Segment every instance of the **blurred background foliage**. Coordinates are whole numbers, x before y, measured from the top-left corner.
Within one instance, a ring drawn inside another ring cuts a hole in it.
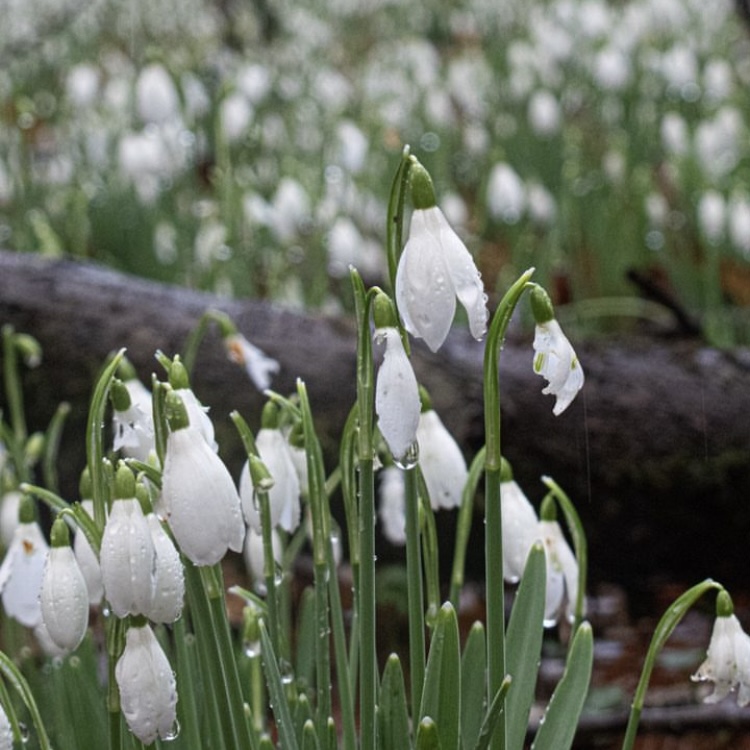
[[[696,320],[715,345],[750,341],[750,190],[748,149],[750,36],[730,0],[502,0],[433,0],[419,4],[380,0],[252,0],[5,0],[0,35],[0,248],[92,258],[131,273],[228,295],[261,297],[297,307],[335,312],[350,306],[346,270],[351,262],[373,283],[384,278],[384,217],[391,176],[403,145],[408,143],[434,176],[442,208],[476,254],[490,294],[530,264],[585,329],[606,320],[656,315],[655,308],[637,299],[644,289],[655,289]]]

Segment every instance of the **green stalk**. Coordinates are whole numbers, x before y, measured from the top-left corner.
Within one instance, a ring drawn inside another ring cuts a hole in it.
[[[177,707],[181,728],[181,736],[186,747],[191,748],[201,746],[201,740],[195,689],[197,682],[193,667],[193,660],[187,645],[186,613],[173,624],[177,672],[179,702]]]
[[[489,329],[484,357],[484,409],[486,444],[485,473],[485,555],[488,657],[488,694],[493,697],[500,689],[505,677],[505,639],[504,590],[500,478],[502,457],[501,452],[500,404],[499,381],[499,355],[512,314],[534,270],[530,268],[508,289],[495,312]],[[491,744],[492,750],[504,750],[506,743],[506,721],[503,713],[499,719]]]
[[[425,670],[425,633],[423,587],[419,522],[419,505],[417,468],[405,470],[405,515],[406,537],[407,581],[409,624],[409,657],[412,718],[417,716],[421,705]]]
[[[14,439],[14,447],[21,451],[28,435],[23,400],[23,393],[18,372],[18,355],[15,342],[15,331],[12,325],[7,324],[2,327],[3,346],[4,376],[7,406],[10,414],[10,422]],[[22,461],[15,467],[21,479],[28,479],[20,476],[24,471],[24,462]]]
[[[659,653],[674,630],[684,616],[700,597],[710,590],[723,591],[724,587],[719,583],[710,579],[706,579],[685,592],[668,607],[655,629],[644,663],[639,681],[633,699],[622,750],[632,750],[634,744],[650,678]]]
[[[70,412],[70,404],[64,402],[59,404],[50,422],[45,436],[44,449],[42,460],[42,467],[44,480],[47,487],[52,491],[58,492],[58,478],[56,464],[58,455],[61,436],[65,420]]]

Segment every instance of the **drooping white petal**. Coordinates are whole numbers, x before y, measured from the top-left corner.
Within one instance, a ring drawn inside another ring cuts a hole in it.
[[[163,528],[161,523],[154,513],[149,513],[146,519],[150,530],[155,555],[154,564],[154,584],[153,597],[145,614],[153,623],[173,623],[180,617],[183,606],[185,587],[183,566],[174,544]]]
[[[175,678],[170,664],[150,627],[146,625],[142,627],[132,627],[127,630],[125,648],[115,668],[115,675],[120,694],[122,712],[131,731],[145,744],[150,744],[158,737],[165,739],[173,734],[176,717],[177,696]]]
[[[74,538],[73,549],[80,569],[86,583],[90,604],[94,605],[99,603],[103,597],[104,591],[101,572],[101,568],[98,557],[81,530],[77,530]],[[93,518],[93,500],[84,499],[80,503],[89,516]]]
[[[384,339],[386,347],[382,363],[377,373],[375,409],[378,416],[378,426],[394,458],[398,460],[404,457],[415,442],[421,407],[417,381],[397,328],[380,328],[376,333],[376,341],[380,344]]]
[[[432,352],[437,351],[447,337],[455,312],[456,301],[454,287],[447,269],[439,234],[434,233],[433,223],[427,219],[431,210],[414,210],[412,215],[409,238],[400,257],[396,278],[396,302],[406,329],[418,338],[423,338]]]
[[[750,636],[742,630],[736,637],[735,654],[737,669],[737,680],[739,687],[737,698],[737,702],[740,707],[743,707],[750,703]]]
[[[503,553],[504,579],[512,584],[519,581],[523,574],[530,549],[536,540],[541,538],[539,530],[539,522],[535,511],[518,484],[514,480],[501,482],[501,498]]]
[[[417,439],[419,446],[419,462],[427,488],[433,510],[458,507],[461,502],[462,493],[468,474],[466,463],[460,448],[453,437],[448,431],[434,410],[429,410],[420,414],[417,432]]]
[[[555,621],[559,618],[563,605],[566,604],[567,617],[572,618],[578,591],[578,563],[562,533],[559,523],[555,521],[540,521],[540,531],[546,552],[548,587],[548,596],[547,600],[548,608],[545,613],[545,619]],[[554,586],[557,590],[555,598],[550,595],[550,579],[555,580]]]
[[[584,384],[583,370],[572,346],[555,319],[536,325],[533,345],[535,352],[534,371],[545,378],[548,382],[542,393],[556,395],[556,402],[552,412],[557,416],[562,413],[570,404]]]
[[[238,494],[231,476],[222,461],[211,449],[197,428],[189,426],[168,435],[162,484],[162,498],[169,525],[180,548],[195,565],[213,565],[223,558],[228,549],[241,552],[245,531]]]
[[[85,581],[70,545],[50,548],[41,585],[40,601],[43,621],[50,638],[60,648],[67,651],[75,650],[85,636],[88,623],[89,607],[88,593]]]
[[[226,337],[224,342],[230,358],[235,362],[245,367],[247,374],[258,390],[263,391],[269,388],[271,384],[272,376],[279,372],[280,366],[278,362],[270,357],[240,334],[235,334]]]
[[[403,472],[394,465],[383,469],[380,474],[378,515],[384,537],[392,544],[401,546],[406,544],[405,509],[405,488]]]
[[[261,595],[265,595],[264,570],[264,562],[265,560],[262,535],[250,528],[247,533],[244,548],[244,557],[247,569],[250,574],[256,589]],[[281,540],[277,531],[273,528],[272,533],[272,546],[274,562],[279,565],[281,561],[282,549]]]
[[[154,552],[150,531],[138,500],[132,498],[114,500],[104,529],[100,551],[100,559],[102,579],[106,597],[115,615],[123,617],[129,614],[145,614],[150,606],[153,595],[154,580],[153,576]]]
[[[27,627],[33,627],[41,621],[41,607],[39,599],[48,546],[37,523],[20,523],[14,533],[13,539],[0,568],[0,589],[2,593],[2,601],[7,615],[14,618]]]
[[[131,403],[130,407],[122,412],[115,411],[113,414],[114,450],[122,450],[125,455],[144,462],[148,461],[150,454],[155,451],[155,440],[153,423],[151,394],[138,379],[130,379],[124,383],[130,397]]]

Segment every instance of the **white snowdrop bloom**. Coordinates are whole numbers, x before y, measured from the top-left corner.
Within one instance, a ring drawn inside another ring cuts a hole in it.
[[[165,531],[159,518],[153,513],[149,513],[146,518],[150,532],[154,551],[154,578],[153,595],[147,610],[144,614],[154,623],[173,623],[179,618],[182,612],[185,588],[183,566],[178,552],[174,544]]]
[[[584,384],[584,375],[583,370],[573,348],[556,320],[553,318],[545,322],[536,324],[533,346],[535,353],[533,367],[535,372],[545,378],[549,382],[541,393],[556,395],[556,401],[552,411],[556,416],[560,414],[568,407]]]
[[[345,216],[341,216],[336,219],[328,233],[327,239],[328,261],[328,269],[333,277],[342,278],[348,274],[348,269],[352,266],[362,271],[361,265],[358,261],[363,238],[359,230],[351,219]]]
[[[378,370],[376,382],[375,409],[378,419],[378,427],[393,456],[397,460],[403,459],[415,443],[421,408],[417,381],[410,361],[404,349],[399,331],[394,327],[385,327],[376,329],[375,340],[378,344],[385,343],[385,350],[382,362]]]
[[[124,455],[145,462],[149,461],[149,457],[155,450],[155,439],[151,401],[151,394],[139,380],[131,379],[123,383],[131,403],[125,410],[118,410],[116,402],[113,411],[113,449],[122,451]]]
[[[13,539],[15,531],[19,524],[19,510],[21,498],[21,493],[14,490],[5,493],[0,501],[0,540],[4,549],[8,549]]]
[[[156,738],[167,739],[174,734],[177,697],[175,677],[170,664],[149,625],[130,627],[127,632],[124,650],[115,667],[115,677],[119,689],[122,711],[131,732],[145,744],[151,744]]]
[[[215,219],[207,219],[202,222],[196,234],[194,242],[194,257],[201,268],[210,269],[218,261],[227,258],[229,251],[227,244],[228,229],[224,223]]]
[[[669,205],[665,196],[659,192],[650,192],[645,199],[645,212],[651,226],[661,227],[665,225],[669,216]]]
[[[273,211],[271,228],[281,242],[291,242],[299,232],[311,219],[310,199],[306,191],[298,181],[292,178],[284,177],[280,181],[272,202]]]
[[[48,546],[39,526],[35,521],[19,522],[0,569],[0,588],[3,605],[7,615],[14,618],[27,627],[35,627],[41,621],[41,607],[39,599]]]
[[[674,155],[681,156],[687,153],[690,143],[690,136],[687,123],[683,117],[678,112],[667,112],[662,119],[660,130],[662,144],[667,152]]]
[[[14,192],[13,182],[6,166],[0,158],[0,204],[9,203],[13,197]]]
[[[703,82],[705,95],[711,102],[720,102],[729,98],[733,92],[734,88],[734,77],[732,68],[726,60],[718,58],[713,58],[706,63],[703,73]]]
[[[534,92],[530,99],[528,106],[528,118],[532,129],[538,137],[550,137],[559,132],[562,118],[561,108],[557,97],[548,90],[541,89]]]
[[[735,248],[743,254],[746,258],[750,258],[750,198],[746,195],[738,195],[733,195],[729,203],[728,218],[728,231],[730,240]]]
[[[238,142],[247,134],[254,115],[253,107],[244,95],[239,92],[234,92],[222,100],[220,107],[220,119],[221,127],[224,137],[231,143]]]
[[[741,157],[741,150],[740,145],[745,132],[745,128],[740,114],[734,107],[724,107],[711,119],[701,121],[696,129],[694,139],[695,150],[700,164],[706,174],[713,179],[718,179],[730,173],[737,165]]]
[[[241,552],[245,532],[238,494],[231,476],[222,461],[209,446],[200,431],[191,425],[170,432],[167,441],[162,487],[162,501],[169,525],[182,552],[196,565],[212,565],[220,561],[229,549]]]
[[[624,52],[612,46],[608,46],[601,50],[594,58],[592,74],[597,84],[606,91],[618,92],[623,90],[630,82],[632,72],[630,60]]]
[[[430,409],[420,414],[416,436],[419,447],[419,463],[425,482],[433,510],[458,507],[461,503],[462,493],[468,477],[468,471],[464,457],[457,443],[434,410]]]
[[[231,334],[224,339],[225,347],[231,360],[245,368],[248,376],[258,390],[262,392],[271,387],[272,376],[278,373],[280,369],[279,363],[270,357],[240,334]]]
[[[74,106],[81,108],[87,107],[94,103],[99,92],[100,71],[94,66],[89,64],[82,63],[71,68],[66,77],[65,86],[66,96]]]
[[[188,72],[182,75],[180,82],[180,86],[183,94],[184,102],[184,110],[186,118],[196,119],[208,114],[211,108],[211,100],[202,81],[194,74]]]
[[[441,202],[442,206],[442,210],[447,220],[452,226],[465,227],[469,218],[469,211],[465,201],[457,192],[448,192],[442,198]]]
[[[209,408],[202,405],[190,388],[177,388],[173,391],[182,401],[186,409],[190,425],[197,430],[204,439],[207,444],[214,452],[218,452],[218,445],[214,438],[214,429],[213,424],[208,414]]]
[[[104,594],[101,569],[99,559],[82,531],[78,530],[75,535],[73,545],[74,553],[86,584],[90,604],[95,605],[100,602]],[[91,518],[93,518],[93,499],[82,499],[81,505]]]
[[[518,484],[512,479],[501,481],[501,492],[502,531],[503,545],[503,572],[505,580],[511,583],[517,583],[522,577],[529,552],[534,542],[541,538],[539,531],[539,522],[536,512]]]
[[[457,297],[468,313],[470,331],[475,338],[480,339],[486,331],[488,313],[485,294],[480,274],[469,251],[450,226],[439,208],[434,205],[429,208],[416,208],[412,213],[409,236],[399,261],[396,278],[396,295],[398,308],[407,330],[418,338],[423,338],[431,351],[437,351],[447,336],[455,313]]]
[[[165,68],[161,64],[155,63],[147,66],[140,72],[136,84],[136,104],[139,115],[145,123],[160,123],[178,116],[180,109],[179,97],[174,82]]]
[[[154,548],[149,527],[139,502],[135,497],[115,499],[105,525],[100,550],[100,560],[102,579],[106,598],[116,616],[145,614],[149,609],[153,595]]]
[[[5,709],[0,704],[0,750],[13,750],[13,734],[11,725]]]
[[[84,638],[88,624],[89,606],[89,598],[85,580],[69,543],[69,533],[63,519],[57,519],[52,529],[52,546],[48,554],[43,576],[40,595],[42,620],[50,638],[55,645],[66,651],[75,650]]]
[[[700,666],[691,679],[698,681],[712,681],[715,685],[714,692],[705,698],[706,703],[715,703],[720,701],[736,688],[738,688],[737,703],[742,707],[750,703],[750,637],[743,630],[738,619],[733,613],[727,616],[717,616],[705,660]]]
[[[727,207],[726,202],[722,194],[715,190],[708,190],[700,196],[697,208],[697,215],[699,227],[706,238],[713,243],[718,243],[724,236],[727,220]],[[750,224],[748,230],[750,234]]]
[[[299,524],[301,511],[300,504],[300,489],[299,478],[291,457],[288,443],[280,429],[264,427],[257,432],[256,445],[259,456],[273,480],[273,485],[268,491],[272,527],[279,526],[287,532],[293,532]],[[242,471],[240,483],[240,492],[243,514],[248,525],[257,533],[261,533],[261,522],[260,511],[249,469],[248,461]]]
[[[379,494],[378,515],[379,521],[382,526],[382,533],[391,544],[401,546],[405,545],[406,541],[405,510],[405,487],[403,471],[395,466],[385,467],[380,473],[379,484]]]
[[[368,139],[359,127],[348,119],[339,123],[336,134],[338,145],[338,159],[343,167],[353,174],[359,173],[364,167],[369,145]]]
[[[564,610],[567,616],[572,622],[578,590],[578,562],[563,535],[558,522],[541,520],[539,524],[539,536],[543,541],[546,557],[547,579],[545,609],[545,626],[552,626],[557,622]]]
[[[555,199],[545,186],[537,182],[529,182],[526,187],[528,211],[530,218],[536,223],[543,226],[550,226],[555,222],[557,215],[557,205]]]
[[[694,84],[698,77],[698,69],[695,51],[685,44],[676,44],[662,55],[660,63],[660,70],[666,82],[671,86],[680,89],[689,84]]]
[[[266,594],[264,580],[264,552],[262,535],[250,527],[247,532],[244,547],[244,558],[247,569],[254,583],[256,589],[261,595]],[[272,548],[275,565],[280,565],[282,554],[282,544],[277,529],[272,529]]]
[[[503,162],[494,165],[490,173],[487,186],[487,205],[491,216],[496,220],[500,220],[510,224],[516,223],[521,217],[526,204],[526,195],[523,181],[509,164]]]
[[[237,87],[252,104],[256,104],[263,100],[270,91],[272,86],[271,74],[268,68],[261,64],[255,63],[244,66],[238,73],[237,78]]]

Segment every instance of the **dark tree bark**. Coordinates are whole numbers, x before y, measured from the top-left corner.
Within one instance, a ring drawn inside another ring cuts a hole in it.
[[[543,494],[540,475],[551,474],[575,500],[590,533],[593,576],[614,578],[639,589],[654,572],[691,581],[708,575],[745,584],[750,511],[746,496],[750,485],[750,357],[746,351],[722,352],[705,346],[695,339],[637,336],[592,340],[575,345],[587,376],[584,391],[563,416],[552,416],[552,398],[540,394],[544,381],[532,373],[530,336],[510,335],[501,356],[504,450],[529,496],[537,503]],[[34,335],[44,347],[44,364],[24,375],[30,426],[43,430],[59,400],[69,401],[73,408],[63,440],[61,466],[63,489],[73,497],[84,459],[83,430],[92,384],[108,353],[123,347],[146,383],[159,368],[153,357],[155,349],[176,354],[205,310],[212,307],[228,312],[248,338],[280,362],[282,370],[272,386],[281,393],[293,392],[297,376],[306,381],[326,453],[333,458],[340,430],[354,400],[355,338],[352,322],[287,311],[262,301],[232,300],[133,278],[89,264],[0,251],[0,322]],[[416,342],[413,357],[419,379],[430,391],[436,408],[471,457],[483,442],[481,370],[484,348],[459,329],[436,356]],[[241,447],[226,416],[235,407],[255,426],[263,400],[240,369],[226,359],[218,334],[211,332],[201,348],[193,385],[202,402],[211,405],[223,454],[236,476],[242,459]],[[481,543],[476,543],[477,563],[481,557]]]

